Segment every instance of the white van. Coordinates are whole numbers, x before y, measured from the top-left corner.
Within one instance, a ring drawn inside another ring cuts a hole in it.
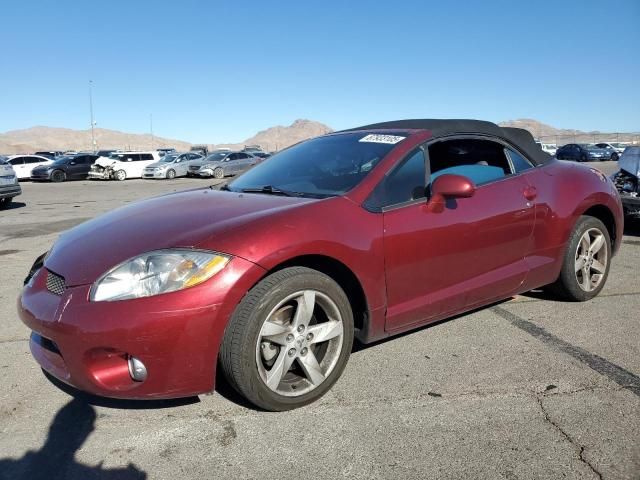
[[[122,181],[128,178],[141,178],[144,168],[149,165],[160,160],[161,157],[157,151],[150,151],[140,152],[133,151],[131,152],[114,152],[108,157],[102,157],[98,158],[91,168],[88,175],[88,179],[102,179],[106,180],[111,179]]]

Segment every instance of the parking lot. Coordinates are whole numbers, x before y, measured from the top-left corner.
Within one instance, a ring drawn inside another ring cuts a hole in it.
[[[22,183],[23,193],[8,210],[0,212],[0,379],[0,478],[116,478],[120,479],[213,478],[299,479],[314,478],[488,478],[493,479],[640,478],[640,333],[638,327],[640,304],[640,227],[628,226],[619,255],[614,258],[608,283],[599,297],[584,304],[559,302],[536,291],[372,346],[356,345],[344,375],[322,400],[297,411],[267,414],[249,407],[222,382],[218,391],[192,399],[158,402],[130,402],[93,398],[62,388],[46,378],[28,352],[28,329],[18,321],[14,306],[25,276],[35,257],[47,250],[63,230],[131,201],[173,191],[211,185],[215,180],[184,179],[161,181]],[[613,161],[592,164],[610,174],[616,169]],[[57,466],[72,463],[66,474]]]

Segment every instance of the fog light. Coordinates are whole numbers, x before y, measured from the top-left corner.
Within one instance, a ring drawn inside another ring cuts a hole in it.
[[[141,382],[147,379],[147,370],[145,365],[138,359],[132,356],[129,356],[128,361],[128,366],[130,377],[135,381]]]

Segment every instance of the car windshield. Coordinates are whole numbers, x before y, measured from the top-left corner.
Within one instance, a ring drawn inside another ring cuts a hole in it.
[[[203,160],[206,162],[212,162],[219,161],[225,158],[229,153],[230,152],[217,152],[219,153],[215,153],[208,156]]]
[[[69,156],[63,156],[61,157],[57,157],[53,163],[54,164],[58,165],[65,164],[72,160],[73,157]]]
[[[302,196],[325,197],[343,194],[355,187],[381,160],[396,144],[406,138],[406,134],[383,135],[354,132],[316,138],[296,145],[270,157],[241,176],[229,185],[229,191],[257,190],[266,193],[277,190],[295,193]]]
[[[175,161],[175,160],[178,156],[178,154],[167,154],[161,159],[161,163],[162,162],[170,163]]]

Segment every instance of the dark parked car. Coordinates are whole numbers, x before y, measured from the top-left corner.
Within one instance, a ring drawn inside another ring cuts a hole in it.
[[[286,410],[309,404],[325,394],[344,372],[356,336],[363,344],[381,340],[543,286],[572,301],[592,300],[603,288],[623,235],[622,205],[612,183],[598,169],[557,161],[536,146],[529,131],[474,120],[406,120],[373,125],[337,132],[298,143],[250,169],[219,192],[209,187],[178,192],[133,203],[86,222],[61,234],[48,253],[35,259],[17,304],[20,319],[32,330],[30,347],[35,360],[50,374],[82,390],[109,397],[146,399],[190,396],[213,390],[218,368],[238,392],[264,410]],[[588,305],[580,314],[589,315]]]
[[[620,195],[625,214],[631,218],[640,219],[640,147],[634,146],[627,146],[618,162],[620,170],[611,177]]]
[[[99,157],[97,154],[78,154],[71,156],[65,156],[56,158],[54,162],[47,165],[34,168],[31,172],[31,181],[43,180],[55,182],[62,182],[67,180],[82,179],[86,179],[91,166]]]
[[[581,162],[592,161],[601,161],[610,159],[610,154],[608,151],[599,148],[594,145],[586,144],[568,144],[559,148],[556,152],[556,158],[562,160],[573,160]]]

